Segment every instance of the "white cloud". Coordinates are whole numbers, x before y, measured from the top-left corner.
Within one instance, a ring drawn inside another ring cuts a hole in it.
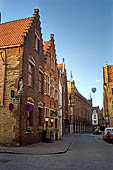
[[[96,80],[97,84],[98,83],[102,80]]]

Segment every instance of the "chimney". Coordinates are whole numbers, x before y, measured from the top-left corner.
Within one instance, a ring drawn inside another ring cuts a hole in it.
[[[63,69],[62,70],[64,74],[65,65],[64,62],[64,57],[63,59]]]
[[[38,14],[39,13],[39,9],[34,9],[34,14]]]
[[[50,34],[50,38],[53,39],[54,39],[54,34]]]

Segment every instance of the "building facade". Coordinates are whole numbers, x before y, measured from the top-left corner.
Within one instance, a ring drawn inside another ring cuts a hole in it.
[[[92,110],[93,110],[92,115],[92,130],[96,129],[100,127],[100,120],[99,122],[100,116],[99,115],[100,111],[99,106],[97,107],[93,107]]]
[[[104,89],[103,98],[103,113],[105,121],[105,125],[106,127],[113,126],[113,65],[109,65],[107,63],[105,67],[103,67],[103,91]]]
[[[60,79],[62,83],[62,134],[63,136],[68,133],[69,133],[69,127],[70,129],[69,125],[68,112],[68,96],[67,81],[67,74],[64,61],[64,59],[63,57],[62,64],[58,64],[58,68],[61,74],[60,75]]]
[[[18,20],[0,24],[0,69],[2,70],[0,73],[0,143],[3,144],[17,145],[15,144],[24,145],[38,142],[42,139],[38,130],[40,125],[42,127],[43,119],[43,100],[44,102],[43,93],[44,66],[44,56],[43,51],[42,36],[41,32],[39,10],[35,9],[32,17]]]
[[[47,138],[51,137],[50,136],[50,133],[53,133],[54,137],[54,140],[58,140],[59,138],[59,123],[60,125],[59,118],[59,101],[58,103],[59,97],[59,78],[57,64],[56,53],[54,41],[54,35],[52,34],[51,33],[50,40],[43,43],[44,47],[45,60],[44,69],[44,117],[45,121],[44,124],[44,128],[47,132]]]
[[[75,86],[75,82],[73,81],[69,81],[67,82],[68,84],[68,107],[70,123],[70,133],[75,133],[88,132],[92,130],[91,128],[92,120],[92,99],[88,100],[78,92],[77,88]]]
[[[59,82],[59,138],[62,138],[63,134],[63,87],[62,74],[62,68],[61,70],[58,64],[57,68],[58,67]]]

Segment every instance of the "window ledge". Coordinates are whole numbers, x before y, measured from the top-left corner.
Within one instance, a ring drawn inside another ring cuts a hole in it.
[[[50,97],[50,95],[46,93],[47,94],[45,95]]]
[[[28,85],[27,86],[33,89],[35,87]]]
[[[27,132],[26,130],[26,134],[33,134],[35,132]]]

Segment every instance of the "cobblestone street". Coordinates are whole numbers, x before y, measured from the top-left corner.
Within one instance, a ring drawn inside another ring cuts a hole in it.
[[[113,160],[112,162],[113,156],[113,144],[106,143],[106,142],[102,140],[102,135],[100,136],[95,136],[91,134],[75,134],[73,140],[72,144],[66,153],[59,154],[45,155],[36,155],[16,154],[0,153],[0,169],[3,170],[30,170],[112,170],[113,168]]]

